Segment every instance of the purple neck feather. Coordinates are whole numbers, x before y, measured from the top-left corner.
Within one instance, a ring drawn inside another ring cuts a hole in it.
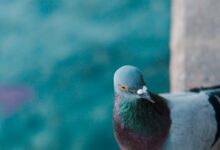
[[[170,113],[166,103],[166,100],[159,96],[151,93],[150,92],[151,96],[156,103],[153,104],[143,99],[137,99],[132,102],[129,102],[124,99],[119,94],[115,93],[115,99],[113,119],[114,119],[114,127],[115,135],[120,146],[122,150],[128,149],[135,150],[146,150],[144,149],[156,150],[161,148],[168,134],[171,122],[170,117]]]

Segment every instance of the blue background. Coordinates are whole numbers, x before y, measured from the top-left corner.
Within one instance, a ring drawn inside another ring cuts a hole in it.
[[[156,93],[169,91],[169,79],[168,75],[169,53],[170,9],[170,1],[166,0],[112,0],[108,1],[100,0],[90,0],[86,1],[78,0],[33,0],[29,1],[23,0],[0,0],[0,113],[0,149],[10,150],[15,148],[21,150],[66,150],[70,149],[77,150],[113,150],[119,149],[114,138],[112,126],[113,90],[113,75],[115,70],[121,66],[128,64],[137,66],[143,71],[148,88]]]

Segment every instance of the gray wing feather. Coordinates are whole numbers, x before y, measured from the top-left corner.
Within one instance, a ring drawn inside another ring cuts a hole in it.
[[[195,149],[202,150],[210,150],[214,140],[215,140],[215,136],[217,131],[217,123],[215,117],[215,112],[208,100],[209,96],[204,93],[182,92],[184,93],[172,94],[173,95],[167,94],[161,94],[161,96],[167,99],[171,113],[172,123],[170,131],[169,136],[164,146],[164,150],[197,150]]]

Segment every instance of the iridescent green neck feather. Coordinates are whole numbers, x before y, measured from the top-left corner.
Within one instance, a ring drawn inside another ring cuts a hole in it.
[[[168,108],[165,100],[161,99],[162,98],[156,95],[152,94],[151,95],[154,99],[156,102],[156,104],[152,104],[151,102],[147,101],[144,99],[138,99],[132,100],[122,99],[119,103],[119,110],[118,115],[119,113],[119,119],[120,123],[124,125],[125,127],[130,129],[135,132],[138,133],[150,136],[153,135],[160,134],[164,131],[166,131],[171,122],[170,119],[169,109]]]

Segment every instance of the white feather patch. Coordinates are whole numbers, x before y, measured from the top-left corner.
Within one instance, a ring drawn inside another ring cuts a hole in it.
[[[137,93],[138,94],[140,95],[143,94],[147,93],[147,87],[145,86],[143,86],[143,88],[138,90]]]

